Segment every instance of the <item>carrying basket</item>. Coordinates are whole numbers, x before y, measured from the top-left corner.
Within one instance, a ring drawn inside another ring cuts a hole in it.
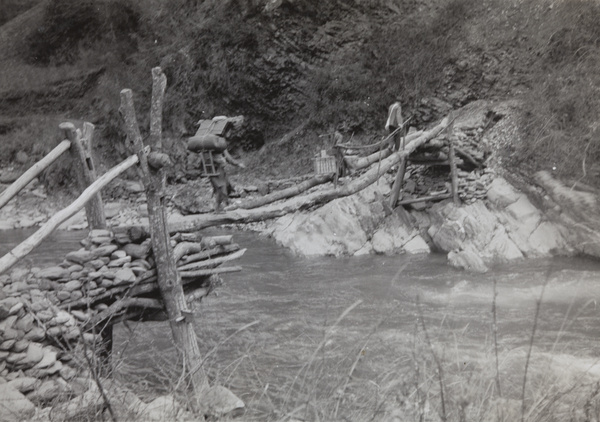
[[[315,174],[326,174],[337,173],[337,169],[336,158],[333,156],[328,156],[326,151],[322,149],[321,153],[321,157],[315,158],[314,161],[314,170]]]

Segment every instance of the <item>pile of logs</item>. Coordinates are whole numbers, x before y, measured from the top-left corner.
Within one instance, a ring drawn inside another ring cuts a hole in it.
[[[481,146],[479,141],[480,135],[475,129],[468,131],[461,131],[455,132],[452,136],[452,140],[455,150],[457,167],[465,171],[471,171],[485,166],[486,152],[481,150]],[[409,157],[410,161],[415,164],[434,165],[446,165],[448,161],[449,155],[448,140],[447,135],[444,134],[416,149]]]

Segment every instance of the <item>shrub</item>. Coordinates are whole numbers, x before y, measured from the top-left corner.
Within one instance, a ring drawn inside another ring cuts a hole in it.
[[[118,49],[135,42],[132,36],[139,28],[139,15],[132,6],[122,2],[98,0],[86,0],[78,2],[74,2],[67,0],[53,0],[47,5],[42,25],[30,34],[27,41],[28,47],[26,58],[29,62],[43,65],[73,63],[79,58],[79,48],[89,48],[102,39],[110,40],[113,49]]]

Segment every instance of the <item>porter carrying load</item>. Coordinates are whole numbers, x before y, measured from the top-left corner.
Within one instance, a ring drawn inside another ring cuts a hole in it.
[[[228,203],[230,194],[234,192],[234,189],[226,175],[225,168],[227,162],[242,168],[246,168],[244,164],[234,159],[227,150],[227,143],[225,138],[211,133],[201,135],[197,134],[189,139],[187,146],[188,150],[199,154],[201,161],[201,176],[209,178],[212,185],[215,198],[215,212],[219,213],[222,212],[222,202]]]

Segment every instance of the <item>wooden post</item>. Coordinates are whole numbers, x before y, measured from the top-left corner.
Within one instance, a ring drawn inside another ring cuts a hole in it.
[[[453,200],[456,205],[460,205],[460,201],[458,195],[458,177],[457,172],[455,155],[453,143],[450,135],[448,138],[449,154],[449,159],[451,175],[451,187]]]
[[[91,152],[91,146],[94,128],[91,123],[85,122],[83,126],[83,137],[79,130],[76,130],[74,125],[69,122],[59,124],[59,128],[64,132],[65,136],[71,143],[71,154],[76,167],[78,168],[78,181],[81,192],[96,181],[96,174]],[[99,191],[86,205],[86,215],[89,229],[106,229],[106,222],[101,195]]]
[[[71,142],[67,140],[63,141],[48,154],[30,168],[4,191],[0,195],[0,209],[5,205],[22,189],[38,175],[47,168],[67,150],[71,147]]]
[[[127,136],[135,148],[139,158],[142,175],[147,197],[153,251],[157,269],[158,283],[165,306],[176,347],[183,359],[184,373],[189,379],[194,390],[199,392],[208,387],[208,380],[201,365],[202,360],[193,324],[193,316],[187,305],[181,281],[181,277],[177,270],[172,246],[171,247],[165,212],[164,173],[160,168],[152,168],[148,163],[148,155],[152,146],[160,154],[161,142],[161,133],[162,105],[167,79],[160,68],[152,68],[153,86],[152,93],[150,146],[144,147],[137,120],[133,100],[133,95],[130,89],[121,90],[121,105],[120,110],[124,118]]]
[[[81,192],[96,181],[96,173],[92,155],[92,144],[94,129],[94,125],[88,122],[84,122],[82,131],[76,129],[72,123],[68,122],[63,122],[58,127],[64,132],[64,136],[71,142],[71,155],[73,162],[77,169],[79,187]],[[101,376],[107,377],[112,373],[111,361],[113,342],[113,326],[109,324],[102,327],[100,332],[101,340],[96,346],[95,352],[98,357],[98,364],[96,369]],[[106,221],[103,204],[100,191],[98,192],[85,204],[86,216],[89,230],[100,229],[107,229]]]
[[[408,156],[402,158],[400,162],[398,170],[393,184],[390,202],[390,207],[394,208],[399,199],[401,199],[401,190],[403,183],[406,170],[406,165],[408,160]]]

